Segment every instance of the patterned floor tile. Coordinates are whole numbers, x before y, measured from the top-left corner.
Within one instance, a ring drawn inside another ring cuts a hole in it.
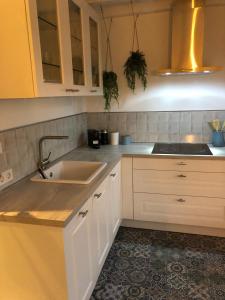
[[[203,284],[197,284],[193,283],[188,285],[188,297],[192,299],[205,300],[210,300],[210,298],[209,287]]]
[[[94,296],[93,294],[91,298],[93,300],[116,300],[121,299],[121,300],[125,299],[123,295],[125,290],[125,287],[121,285],[116,285],[109,283],[108,283],[104,285],[104,289],[102,289],[102,287],[97,286],[95,290]]]
[[[219,285],[215,286],[211,286],[209,292],[210,296],[210,300],[224,300],[225,298],[225,284],[224,284],[220,286]]]
[[[91,300],[195,300],[225,300],[225,239],[221,238],[159,231],[129,228],[121,227],[112,246],[91,298]]]

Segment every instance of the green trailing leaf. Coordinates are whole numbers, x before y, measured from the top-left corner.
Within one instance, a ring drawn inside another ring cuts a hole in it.
[[[108,111],[109,111],[111,107],[111,103],[113,99],[117,101],[118,102],[119,93],[118,88],[117,78],[117,74],[111,71],[104,71],[103,74],[103,90],[105,101],[105,110]]]
[[[135,92],[134,91],[136,87],[136,79],[138,78],[141,82],[145,90],[147,86],[147,74],[148,76],[147,66],[144,53],[138,50],[130,52],[130,55],[124,65],[124,73],[127,80],[128,86],[133,92]]]

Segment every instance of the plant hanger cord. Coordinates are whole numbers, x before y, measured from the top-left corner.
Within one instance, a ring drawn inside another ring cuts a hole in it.
[[[105,111],[109,111],[111,107],[111,103],[113,99],[117,101],[118,105],[119,104],[118,99],[119,95],[117,77],[117,73],[113,72],[112,53],[111,48],[110,37],[112,25],[112,18],[110,19],[109,26],[106,25],[108,25],[104,16],[104,13],[102,3],[100,3],[100,8],[102,16],[103,22],[104,28],[105,26],[106,40],[106,53],[105,64],[105,68],[103,72],[103,96],[105,100]]]
[[[110,19],[109,28],[107,28],[106,19],[105,20],[102,4],[100,4],[100,7],[103,21],[105,29],[106,35],[106,53],[105,66],[105,70],[109,69],[108,68],[108,64],[110,64],[110,67],[113,72],[112,54],[111,49],[110,37],[112,24],[112,18]]]
[[[130,0],[130,4],[132,12],[133,20],[134,23],[133,28],[134,26],[133,31],[133,36],[132,47],[132,51],[134,51],[135,45],[135,39],[136,37],[137,49],[138,51],[140,47],[139,46],[139,40],[138,33],[137,24],[139,16],[139,15],[134,13],[134,7],[133,0]]]

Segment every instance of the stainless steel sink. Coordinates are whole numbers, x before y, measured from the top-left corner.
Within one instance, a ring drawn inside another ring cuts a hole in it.
[[[77,161],[61,161],[49,168],[44,171],[45,175],[46,175],[47,179],[43,179],[41,175],[39,174],[30,179],[33,181],[47,183],[57,183],[80,184],[88,184],[92,182],[100,172],[104,169],[107,164],[103,162],[97,162]]]

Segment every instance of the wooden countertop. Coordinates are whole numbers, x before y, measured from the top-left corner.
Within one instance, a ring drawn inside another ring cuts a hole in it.
[[[71,219],[80,209],[111,171],[121,158],[123,156],[148,157],[169,158],[178,158],[209,159],[225,159],[225,148],[216,148],[209,146],[214,156],[166,155],[151,155],[154,144],[134,144],[123,146],[103,146],[101,149],[97,150],[86,147],[79,148],[74,150],[60,159],[67,160],[100,161],[107,162],[107,166],[96,178],[93,182],[87,185],[63,184],[33,182],[29,180],[34,174],[29,176],[0,192],[0,221],[24,223],[63,227],[66,226]]]

